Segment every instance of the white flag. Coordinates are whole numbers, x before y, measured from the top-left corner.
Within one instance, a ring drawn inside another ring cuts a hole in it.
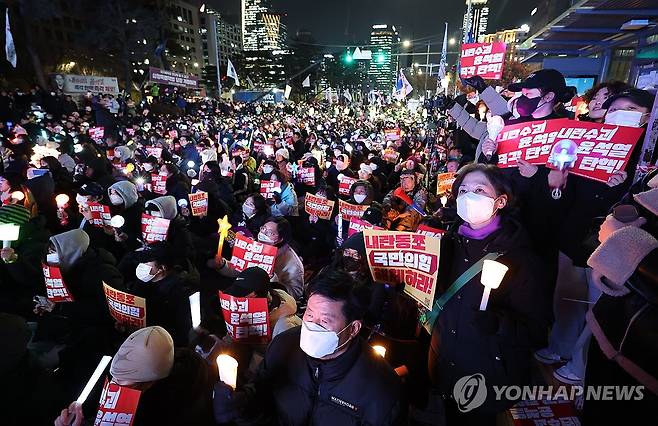
[[[302,87],[309,87],[311,86],[310,79],[310,73],[304,80],[302,84]]]
[[[292,87],[288,85],[286,85],[284,95],[285,99],[289,99],[289,97],[291,93]]]
[[[17,62],[17,58],[15,48],[11,31],[8,13],[8,9],[6,9],[6,44],[5,48],[7,61],[11,63],[14,68],[16,68]]]
[[[332,90],[331,88],[327,88],[325,91],[325,99],[331,104],[333,101]]]
[[[445,30],[442,49],[442,53],[440,62],[439,75],[438,80],[445,78],[446,74],[447,55],[448,35],[448,24],[446,21],[445,26]]]
[[[227,76],[234,79],[235,83],[236,86],[240,86],[240,83],[235,69],[230,59],[227,59]]]
[[[343,96],[350,102],[352,102],[352,96],[348,89],[343,92]]]
[[[409,82],[404,74],[401,68],[399,72],[399,77],[397,81],[396,85],[393,90],[393,96],[399,99],[403,99],[407,97],[413,90],[413,86]]]
[[[249,76],[247,76],[247,78],[248,88],[252,89],[256,87],[255,86],[253,82]]]

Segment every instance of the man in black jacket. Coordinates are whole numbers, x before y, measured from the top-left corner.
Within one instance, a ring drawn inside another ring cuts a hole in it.
[[[225,384],[219,382],[215,389],[215,415],[218,422],[228,421],[238,413],[263,413],[265,422],[292,425],[347,425],[358,424],[381,425],[399,424],[401,420],[401,382],[391,367],[381,358],[358,336],[362,326],[362,321],[367,305],[364,288],[357,286],[348,274],[334,271],[318,278],[312,287],[302,326],[291,329],[277,336],[271,343],[255,380],[231,398]]]

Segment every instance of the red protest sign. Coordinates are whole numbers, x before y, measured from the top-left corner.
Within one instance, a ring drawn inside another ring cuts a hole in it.
[[[139,401],[141,395],[141,391],[127,387],[121,386],[106,379],[101,396],[94,424],[106,426],[132,426]]]
[[[88,203],[88,207],[90,211],[91,215],[90,223],[94,226],[101,227],[105,225],[108,226],[110,225],[111,217],[109,206],[104,205],[97,203]]]
[[[176,130],[169,130],[168,133],[169,137],[173,139],[178,137],[178,131]]]
[[[322,197],[321,197],[308,193],[305,196],[305,212],[312,216],[317,216],[321,219],[328,220],[330,219],[332,214],[335,202]]]
[[[502,168],[518,166],[518,159],[523,159],[532,164],[541,165],[545,164],[552,168],[568,169],[570,173],[602,182],[607,182],[610,176],[626,168],[634,147],[644,129],[565,119],[553,120],[536,121],[507,126],[498,135],[498,166]]]
[[[455,180],[455,172],[448,172],[446,173],[442,173],[437,175],[437,194],[442,195],[448,193],[452,191],[452,186]]]
[[[297,171],[297,181],[304,184],[311,186],[315,186],[315,169],[312,167],[300,167]]]
[[[151,176],[151,191],[157,194],[164,195],[168,192],[167,191],[166,186],[167,176],[157,174],[153,173]]]
[[[269,322],[269,312],[267,298],[248,298],[234,297],[230,295],[219,292],[221,307],[227,330],[230,336],[235,340],[242,343],[267,343],[271,338],[271,330]]]
[[[142,214],[141,224],[142,226],[142,236],[145,242],[150,243],[158,241],[166,241],[169,227],[170,225],[170,220],[162,218],[159,218],[145,214]]]
[[[94,140],[101,140],[104,136],[104,127],[100,126],[101,127],[93,127],[89,128],[88,133],[90,138]]]
[[[240,272],[251,267],[259,267],[265,270],[271,277],[273,274],[273,270],[277,252],[277,247],[261,243],[240,234],[236,234],[233,248],[232,257],[230,262],[234,269]]]
[[[372,230],[366,229],[363,233],[369,267],[375,281],[394,284],[405,283],[404,292],[430,310],[434,298],[438,270],[440,246],[440,240],[435,238],[424,235],[404,232]]]
[[[368,222],[364,220],[356,218],[352,218],[349,222],[348,233],[348,238],[356,233],[361,232],[366,229],[370,229],[383,230],[384,228],[372,225]]]
[[[433,237],[440,238],[442,234],[446,233],[445,232],[444,230],[439,229],[427,226],[427,225],[422,224],[417,227],[416,233],[419,234],[428,236]]]
[[[396,163],[400,157],[400,153],[391,148],[387,148],[383,153],[382,158],[387,162],[392,163]]]
[[[131,137],[135,135],[135,129],[131,128],[126,128],[126,132],[130,137],[131,135]]]
[[[394,141],[400,139],[400,133],[401,135],[400,129],[385,129],[384,132],[386,141]]]
[[[103,282],[104,291],[111,316],[119,323],[133,329],[138,329],[146,327],[146,302],[144,298],[120,291],[115,289]]]
[[[188,196],[190,203],[192,215],[197,217],[206,216],[208,211],[208,192],[199,191]]]
[[[511,415],[514,426],[535,426],[539,424],[550,425],[580,425],[581,423],[572,400],[528,400],[519,402],[509,409],[509,414]],[[540,418],[542,423],[537,423]]]
[[[339,214],[342,215],[344,221],[345,220],[351,221],[355,218],[360,219],[363,215],[365,211],[369,208],[369,205],[357,205],[351,204],[342,200],[339,200]]]
[[[460,64],[460,78],[468,78],[477,75],[485,79],[501,79],[505,58],[506,48],[506,44],[502,42],[496,42],[492,43],[479,43],[463,44],[461,49]]]
[[[52,266],[42,263],[42,267],[48,301],[49,300],[54,303],[65,302],[72,302],[75,300],[69,291],[62,277],[60,268],[56,266]]]
[[[272,192],[280,192],[280,188],[281,184],[277,181],[269,181],[263,180],[265,181],[261,181],[260,188],[260,193],[264,198],[268,199],[272,199]]]
[[[342,176],[340,179],[339,188],[339,194],[349,196],[352,185],[357,181],[357,179],[346,176]]]
[[[163,149],[160,147],[154,147],[148,146],[150,147],[146,147],[146,151],[148,155],[148,156],[152,156],[159,159],[160,157],[161,159],[162,151]]]

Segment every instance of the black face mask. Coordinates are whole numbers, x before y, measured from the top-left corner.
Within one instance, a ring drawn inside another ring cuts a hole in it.
[[[361,262],[351,257],[344,256],[343,259],[343,266],[346,272],[356,272],[360,270],[361,268]]]
[[[537,108],[543,96],[539,96],[534,98],[529,98],[525,95],[521,95],[516,101],[516,108],[518,112],[521,117],[526,117],[532,115]]]

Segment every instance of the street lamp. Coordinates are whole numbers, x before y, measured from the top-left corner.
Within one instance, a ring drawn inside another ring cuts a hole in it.
[[[529,32],[530,28],[528,24],[523,24],[523,26],[522,24],[520,28],[521,30],[521,31],[525,32]]]
[[[449,42],[450,45],[454,45],[456,42],[455,38],[450,38],[448,42]]]
[[[411,42],[408,40],[404,40],[403,43],[403,47],[407,48],[411,46]]]

